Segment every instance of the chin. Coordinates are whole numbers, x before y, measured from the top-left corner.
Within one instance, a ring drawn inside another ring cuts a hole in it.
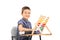
[[[26,17],[26,19],[29,19],[29,17]]]

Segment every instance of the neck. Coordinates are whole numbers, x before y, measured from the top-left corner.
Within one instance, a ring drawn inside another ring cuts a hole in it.
[[[29,20],[23,17],[24,20],[28,21]]]

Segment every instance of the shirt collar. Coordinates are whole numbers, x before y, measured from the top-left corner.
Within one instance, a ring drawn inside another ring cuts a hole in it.
[[[21,18],[26,22],[28,22],[28,19],[24,18]]]

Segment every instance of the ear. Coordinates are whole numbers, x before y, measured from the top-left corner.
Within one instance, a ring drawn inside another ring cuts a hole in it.
[[[23,13],[20,14],[23,15]]]

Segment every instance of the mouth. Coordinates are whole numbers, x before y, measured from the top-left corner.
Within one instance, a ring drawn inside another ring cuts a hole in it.
[[[26,16],[28,18],[31,16]]]

